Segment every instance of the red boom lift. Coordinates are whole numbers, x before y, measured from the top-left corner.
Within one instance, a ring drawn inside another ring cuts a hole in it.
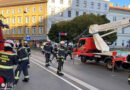
[[[120,68],[118,67],[129,65],[127,59],[127,57],[123,57],[117,56],[117,52],[115,51],[110,51],[110,48],[109,47],[103,39],[102,37],[109,35],[112,33],[113,33],[119,30],[118,28],[121,28],[126,27],[130,25],[130,19],[125,19],[123,20],[122,20],[114,22],[101,25],[96,25],[98,24],[91,25],[89,29],[89,33],[92,34],[92,37],[84,37],[79,39],[77,48],[74,48],[73,56],[74,55],[79,55],[77,56],[81,57],[81,62],[85,63],[88,60],[95,60],[96,62],[103,61],[105,63],[106,63],[107,68],[111,70],[111,69],[116,68]],[[107,31],[109,30],[113,30],[113,31],[108,33],[101,36],[98,33],[98,32]]]

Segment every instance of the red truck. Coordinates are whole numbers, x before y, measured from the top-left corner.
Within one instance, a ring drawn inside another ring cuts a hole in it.
[[[122,20],[106,24],[100,25],[91,25],[89,29],[89,33],[93,34],[92,35],[92,37],[83,37],[79,39],[77,48],[74,48],[73,53],[73,55],[77,55],[81,58],[81,62],[85,63],[88,60],[95,60],[96,62],[103,61],[105,63],[106,63],[107,68],[111,70],[114,68],[118,68],[121,67],[125,68],[129,68],[130,66],[128,62],[127,57],[125,57],[117,56],[117,52],[115,51],[110,51],[110,48],[109,47],[103,39],[102,37],[106,36],[117,31],[117,28],[121,28],[126,27],[130,25],[130,19],[124,19],[126,20]],[[101,36],[97,33],[99,32],[111,30],[112,28],[113,30],[113,32],[108,33],[104,35]]]

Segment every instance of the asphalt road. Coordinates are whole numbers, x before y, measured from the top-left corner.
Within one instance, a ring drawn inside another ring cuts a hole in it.
[[[89,62],[85,64],[81,63],[79,59],[77,58],[74,59],[76,60],[70,60],[69,57],[67,59],[64,64],[64,66],[63,71],[65,75],[62,77],[57,76],[56,73],[57,63],[54,59],[49,68],[45,68],[44,63],[45,65],[45,59],[41,52],[37,51],[32,51],[32,54],[30,59],[31,63],[31,66],[29,70],[30,75],[30,79],[29,83],[23,83],[22,80],[23,79],[23,75],[21,75],[21,78],[18,84],[15,89],[16,90],[130,90],[130,86],[127,82],[128,72],[122,70],[114,72],[107,70],[105,66],[104,65],[100,65],[93,62]]]

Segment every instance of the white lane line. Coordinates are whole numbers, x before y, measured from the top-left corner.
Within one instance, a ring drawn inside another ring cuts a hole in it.
[[[82,89],[81,88],[77,86],[65,79],[57,75],[53,72],[47,69],[35,61],[30,61],[32,62],[45,70],[49,72],[55,76],[59,78],[67,83],[78,90],[84,90]]]
[[[90,90],[99,90],[99,89],[85,82],[74,77],[64,72],[63,72],[66,77],[70,79],[83,86],[89,89]],[[42,64],[44,65],[46,64],[36,59],[31,57],[33,60]],[[53,70],[53,71],[57,71],[57,69],[50,66],[49,68]]]

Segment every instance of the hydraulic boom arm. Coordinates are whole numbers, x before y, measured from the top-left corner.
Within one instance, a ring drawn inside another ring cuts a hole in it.
[[[109,30],[114,30],[118,28],[123,28],[129,26],[130,26],[130,19],[125,19],[123,20],[122,20],[114,22],[101,25],[96,25],[98,24],[92,25],[91,25],[89,29],[89,33],[96,33],[96,34],[93,35],[94,41],[97,49],[102,51],[103,52],[108,52],[109,51],[109,47],[99,34],[97,33],[96,32],[108,31]]]

